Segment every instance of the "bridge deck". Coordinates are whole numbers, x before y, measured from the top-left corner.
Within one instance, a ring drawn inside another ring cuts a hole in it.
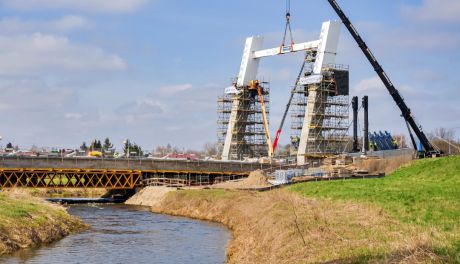
[[[102,170],[80,169],[22,169],[0,169],[0,188],[26,187],[37,188],[95,188],[118,189],[132,189],[141,182],[142,173],[139,171],[125,170],[127,171],[117,170]]]
[[[119,189],[130,189],[142,184],[142,179],[158,178],[182,179],[189,185],[195,185],[210,184],[230,178],[239,178],[247,176],[249,172],[266,166],[254,163],[232,162],[198,161],[141,159],[106,159],[84,158],[48,158],[34,157],[8,158],[0,159],[0,188],[22,187],[43,188],[96,188]]]

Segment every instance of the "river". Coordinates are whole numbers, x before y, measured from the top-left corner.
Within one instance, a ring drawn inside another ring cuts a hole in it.
[[[175,217],[151,213],[146,208],[121,205],[78,205],[69,207],[69,213],[79,217],[91,225],[91,229],[81,233],[71,235],[57,242],[34,249],[21,250],[13,255],[0,259],[0,263],[44,263],[48,264],[61,263],[133,263],[224,263],[226,259],[225,251],[230,234],[223,226],[203,221],[198,221],[185,218]]]

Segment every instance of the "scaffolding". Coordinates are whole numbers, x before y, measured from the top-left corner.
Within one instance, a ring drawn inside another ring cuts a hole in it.
[[[304,85],[297,85],[294,90],[294,98],[291,111],[291,141],[293,148],[291,154],[296,154],[298,150],[302,130],[305,130],[304,125],[306,118],[306,113],[309,115],[307,119],[311,121],[308,125],[308,135],[305,154],[308,156],[335,154],[342,153],[347,142],[347,134],[349,126],[349,102],[348,79],[348,67],[343,65],[330,65],[323,67],[321,81]],[[307,78],[311,73],[307,70],[304,74]]]
[[[229,160],[242,160],[248,158],[258,158],[267,156],[268,150],[267,142],[265,138],[265,132],[261,105],[257,90],[246,87],[235,87],[235,91],[231,93],[224,93],[223,96],[218,97],[217,103],[218,121],[218,129],[217,133],[219,146],[222,149],[224,145],[230,118],[232,111],[236,111],[236,116],[234,128],[232,132]],[[262,82],[262,90],[263,98],[268,119],[269,113],[269,96],[270,90],[268,82]]]

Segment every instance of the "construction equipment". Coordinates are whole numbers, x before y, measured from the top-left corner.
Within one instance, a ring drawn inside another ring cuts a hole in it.
[[[267,142],[268,148],[268,157],[272,159],[274,151],[272,146],[270,132],[268,123],[268,119],[266,111],[266,109],[263,97],[263,88],[258,80],[251,80],[250,83],[249,90],[257,90],[258,95],[260,102],[262,112],[263,122],[265,133],[265,138]]]
[[[286,0],[286,15],[285,13],[286,22],[285,26],[284,35],[279,51],[280,55],[285,50],[286,46],[286,37],[288,32],[289,32],[290,38],[290,44],[287,48],[290,52],[293,48],[295,43],[294,44],[294,40],[291,28],[290,20],[291,16],[290,9],[290,0]]]
[[[278,129],[274,140],[272,149],[275,153],[278,143],[284,124],[291,105],[294,97],[295,91],[303,72],[307,59],[308,53],[306,53],[306,56],[303,62],[301,69],[297,78],[295,82],[294,88],[291,90],[291,94],[281,121],[280,125]]]
[[[294,85],[294,87],[291,91],[290,99],[289,100],[286,106],[286,108],[282,118],[282,120],[278,129],[272,146],[273,152],[276,150],[281,133],[288,113],[293,99],[295,90],[301,76],[306,63],[306,58],[305,58],[302,65],[301,69]],[[291,42],[290,47],[291,50],[294,45],[294,40],[291,28],[290,20],[291,16],[290,9],[290,0],[286,0],[286,15],[285,13],[286,22],[283,39],[280,48],[280,52],[281,54],[284,49],[286,44],[286,38],[288,31],[289,33]]]
[[[401,111],[402,115],[405,120],[410,126],[415,133],[423,147],[425,152],[423,156],[439,155],[440,151],[434,148],[421,128],[417,123],[414,118],[409,108],[400,94],[391,81],[388,76],[371,51],[367,45],[361,37],[349,19],[342,10],[338,4],[336,0],[328,0],[329,3],[340,18],[366,57],[369,61],[387,89]]]
[[[292,46],[283,48],[280,53],[280,47],[266,49],[262,49],[263,36],[255,36],[247,38],[246,41],[238,76],[234,84],[234,89],[230,87],[229,91],[234,90],[242,92],[224,100],[230,106],[225,110],[226,117],[222,128],[224,131],[222,141],[222,160],[239,160],[245,157],[260,157],[259,153],[243,153],[244,147],[247,143],[241,132],[247,131],[248,117],[247,113],[251,111],[251,104],[246,104],[245,94],[251,80],[258,80],[257,76],[260,60],[267,57],[285,55],[297,52],[306,51],[316,52],[313,73],[321,73],[322,68],[335,63],[336,49],[340,32],[340,22],[328,21],[322,24],[321,33],[318,40],[293,44]],[[271,142],[269,146],[265,147],[272,148]],[[268,103],[264,97],[265,105]]]

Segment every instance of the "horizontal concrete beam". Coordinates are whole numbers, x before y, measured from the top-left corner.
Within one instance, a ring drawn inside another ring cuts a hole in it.
[[[129,170],[150,171],[154,170],[175,171],[180,171],[211,172],[231,172],[235,173],[242,172],[248,172],[259,169],[267,169],[271,165],[263,165],[258,163],[236,162],[208,161],[171,160],[157,159],[114,159],[90,158],[86,157],[80,158],[57,158],[35,157],[2,157],[0,160],[0,168],[22,168],[51,169],[96,169],[119,170]]]

